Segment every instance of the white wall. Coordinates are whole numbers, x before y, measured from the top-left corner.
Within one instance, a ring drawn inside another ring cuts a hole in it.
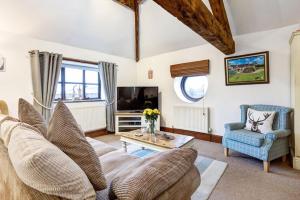
[[[225,86],[224,71],[224,57],[226,56],[209,44],[164,54],[143,59],[137,64],[132,60],[88,50],[73,47],[11,34],[10,33],[0,32],[0,54],[4,56],[7,60],[7,65],[6,72],[0,72],[0,99],[7,100],[12,115],[17,116],[17,101],[20,96],[32,102],[31,72],[28,51],[34,49],[60,53],[67,57],[96,61],[102,60],[116,63],[119,65],[118,78],[118,85],[155,85],[159,86],[162,96],[161,108],[162,110],[162,126],[175,127],[173,116],[173,106],[186,104],[179,100],[174,91],[173,86],[173,80],[170,75],[169,68],[171,64],[187,62],[205,59],[210,59],[209,88],[203,105],[210,108],[210,126],[215,134],[223,135],[223,124],[227,122],[239,121],[240,116],[239,109],[239,104],[245,104],[260,103],[290,106],[290,77],[289,54],[289,40],[291,33],[300,26],[297,25],[268,31],[249,34],[241,36],[235,38],[236,44],[236,55],[261,51],[270,51],[270,84],[258,85],[232,86]],[[150,80],[147,79],[147,72],[150,67],[154,70],[154,79]],[[196,106],[202,106],[202,101],[196,104]],[[85,104],[76,104],[76,106],[88,106]],[[104,106],[104,103],[98,103],[99,106]],[[103,119],[104,112],[100,114]]]
[[[236,46],[236,55],[264,51],[270,51],[270,84],[235,86],[225,86],[224,63],[224,59],[225,55],[209,44],[187,49],[177,51],[143,59],[138,63],[137,70],[137,81],[138,85],[158,85],[162,95],[162,101],[161,105],[162,113],[162,126],[170,127],[174,126],[176,129],[176,124],[174,124],[173,111],[173,106],[187,104],[180,100],[176,95],[173,88],[173,80],[170,75],[170,65],[175,64],[206,59],[210,60],[209,88],[203,105],[210,108],[210,126],[213,130],[213,134],[223,135],[224,130],[223,125],[227,122],[234,122],[240,120],[239,104],[252,104],[256,103],[267,104],[272,104],[286,106],[290,106],[290,76],[289,53],[289,40],[292,32],[299,28],[299,25],[289,26],[289,27],[239,36],[235,38]],[[154,79],[150,80],[147,79],[147,72],[150,68],[154,70]],[[197,102],[195,106],[202,106],[202,102]]]
[[[30,102],[32,102],[32,95],[31,97],[32,89],[31,74],[30,61],[28,51],[36,49],[43,51],[46,51],[60,53],[67,57],[95,61],[104,61],[113,62],[118,64],[118,85],[134,85],[136,80],[136,64],[133,60],[119,57],[97,52],[64,45],[16,35],[10,33],[0,32],[0,54],[6,58],[6,72],[0,72],[0,99],[6,100],[9,106],[11,115],[17,116],[17,106],[18,98],[22,97],[26,99]],[[95,103],[100,106],[104,106],[104,103]],[[105,117],[104,111],[99,117]],[[72,103],[68,105],[72,108]],[[86,106],[86,104],[81,104],[82,106]]]

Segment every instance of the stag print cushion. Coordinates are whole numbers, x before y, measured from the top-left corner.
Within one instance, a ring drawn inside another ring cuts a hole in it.
[[[248,107],[247,114],[247,118],[246,125],[245,129],[248,130],[255,132],[262,133],[266,134],[272,131],[272,127],[274,118],[276,112],[268,111],[259,111],[249,108]]]

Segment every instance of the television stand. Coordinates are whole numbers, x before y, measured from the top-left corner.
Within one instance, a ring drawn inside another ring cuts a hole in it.
[[[144,115],[143,117],[143,113],[134,112],[116,112],[115,115],[115,131],[116,133],[121,132],[126,132],[134,130],[140,129],[143,127],[147,127],[147,123],[145,117]],[[160,130],[160,117],[159,115],[155,125],[156,129],[156,130]]]
[[[142,114],[143,113],[143,111],[139,111],[138,109],[137,111],[129,111],[129,112],[127,112],[127,113]],[[126,113],[126,112],[125,113]]]

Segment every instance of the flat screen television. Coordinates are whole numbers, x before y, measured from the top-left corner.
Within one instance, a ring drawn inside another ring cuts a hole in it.
[[[142,112],[144,109],[149,108],[153,109],[158,108],[158,87],[118,87],[117,90],[117,110],[119,111],[138,112]]]

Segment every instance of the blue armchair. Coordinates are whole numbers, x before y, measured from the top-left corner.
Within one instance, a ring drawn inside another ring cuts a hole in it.
[[[264,171],[268,172],[270,167],[270,161],[280,157],[285,161],[286,159],[286,155],[289,154],[289,137],[291,134],[291,113],[294,111],[290,108],[270,105],[240,105],[241,113],[241,122],[237,123],[231,123],[225,124],[225,133],[222,141],[224,148],[224,155],[228,157],[229,149],[237,151],[248,155],[254,157],[263,161],[264,167]],[[269,133],[265,134],[258,133],[249,131],[244,129],[246,124],[247,116],[247,109],[250,108],[261,111],[276,111],[273,124],[273,131]]]

